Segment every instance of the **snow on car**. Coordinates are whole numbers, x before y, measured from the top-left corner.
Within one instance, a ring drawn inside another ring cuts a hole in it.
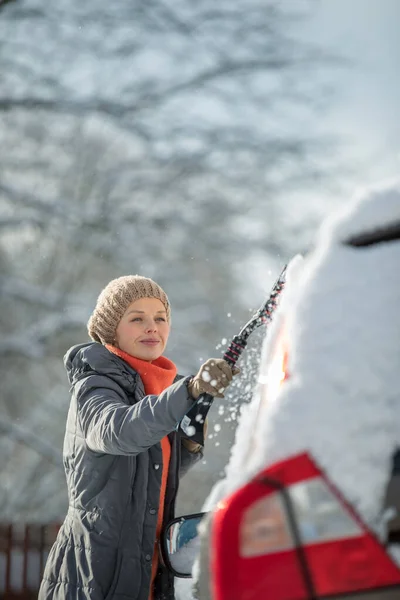
[[[356,592],[355,598],[400,599],[400,557],[394,546],[385,549],[388,519],[395,513],[385,509],[385,499],[392,470],[393,457],[400,444],[400,403],[398,398],[400,377],[400,183],[396,182],[365,191],[339,215],[325,223],[320,231],[314,251],[303,260],[290,265],[285,292],[264,344],[258,385],[252,401],[241,417],[225,480],[219,484],[217,508],[208,516],[203,536],[197,596],[202,600],[284,599],[336,597]],[[278,478],[287,491],[267,489]],[[293,575],[301,562],[305,570],[301,575]],[[260,491],[261,474],[265,490]],[[292,539],[295,530],[299,539]]]
[[[343,213],[328,221],[321,229],[314,252],[289,274],[286,290],[264,346],[259,388],[249,411],[249,418],[240,423],[226,478],[225,493],[230,493],[263,468],[287,457],[308,450],[373,531],[383,539],[385,529],[382,519],[382,502],[390,475],[393,454],[400,442],[400,408],[399,395],[400,371],[400,183],[367,191]],[[284,369],[287,379],[281,381]]]

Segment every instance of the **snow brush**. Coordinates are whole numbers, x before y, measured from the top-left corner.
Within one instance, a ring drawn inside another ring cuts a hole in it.
[[[274,285],[268,299],[258,310],[240,331],[238,335],[234,336],[229,346],[223,355],[224,359],[232,369],[235,365],[246,347],[248,339],[252,332],[262,325],[268,325],[272,320],[272,316],[278,304],[278,299],[285,285],[287,265],[285,265]],[[215,398],[209,394],[202,394],[191,407],[176,427],[177,431],[199,444],[204,445],[204,438],[203,429],[205,418]]]

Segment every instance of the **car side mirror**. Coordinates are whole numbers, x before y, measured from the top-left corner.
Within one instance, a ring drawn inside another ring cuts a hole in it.
[[[173,573],[175,577],[188,578],[192,578],[192,569],[200,547],[200,540],[198,532],[198,526],[202,519],[207,513],[203,512],[175,518],[166,525],[161,536],[161,552],[163,560],[167,568]]]

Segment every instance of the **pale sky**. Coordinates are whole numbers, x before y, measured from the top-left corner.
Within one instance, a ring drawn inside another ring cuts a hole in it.
[[[319,0],[314,20],[309,25],[308,38],[344,53],[355,65],[337,77],[337,90],[338,95],[329,116],[329,125],[346,135],[352,143],[352,153],[356,156],[368,157],[369,168],[368,173],[371,178],[392,176],[399,172],[400,159],[400,0]]]
[[[352,67],[328,73],[334,91],[329,110],[317,115],[306,124],[307,132],[316,133],[322,130],[330,134],[337,134],[343,143],[337,150],[338,169],[331,172],[332,179],[340,185],[330,187],[323,182],[316,189],[306,188],[295,190],[291,196],[292,203],[289,217],[293,218],[293,206],[297,209],[304,224],[305,239],[300,242],[297,251],[301,252],[313,242],[314,235],[308,226],[307,210],[320,222],[328,213],[349,202],[351,197],[360,187],[400,176],[400,0],[315,0],[314,17],[303,25],[301,34],[308,42],[343,55],[352,63]],[[252,274],[252,284],[249,288],[254,299],[258,286],[260,297],[266,291],[277,275],[282,264],[282,256],[267,258],[264,254],[259,257],[250,255],[245,271]],[[281,0],[290,7],[299,8],[302,4],[302,0]],[[295,36],[299,37],[299,30],[296,25]],[[355,171],[351,176],[345,168]],[[245,300],[250,302],[250,294]]]

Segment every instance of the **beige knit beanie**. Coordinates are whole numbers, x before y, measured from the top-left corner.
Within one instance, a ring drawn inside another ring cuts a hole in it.
[[[116,330],[120,320],[128,307],[132,302],[141,298],[157,298],[164,304],[167,314],[167,320],[170,324],[170,306],[168,298],[162,288],[151,279],[137,275],[131,276],[123,276],[113,280],[103,289],[99,296],[94,310],[89,320],[87,325],[89,336],[95,341],[105,344],[110,344],[114,343]]]

